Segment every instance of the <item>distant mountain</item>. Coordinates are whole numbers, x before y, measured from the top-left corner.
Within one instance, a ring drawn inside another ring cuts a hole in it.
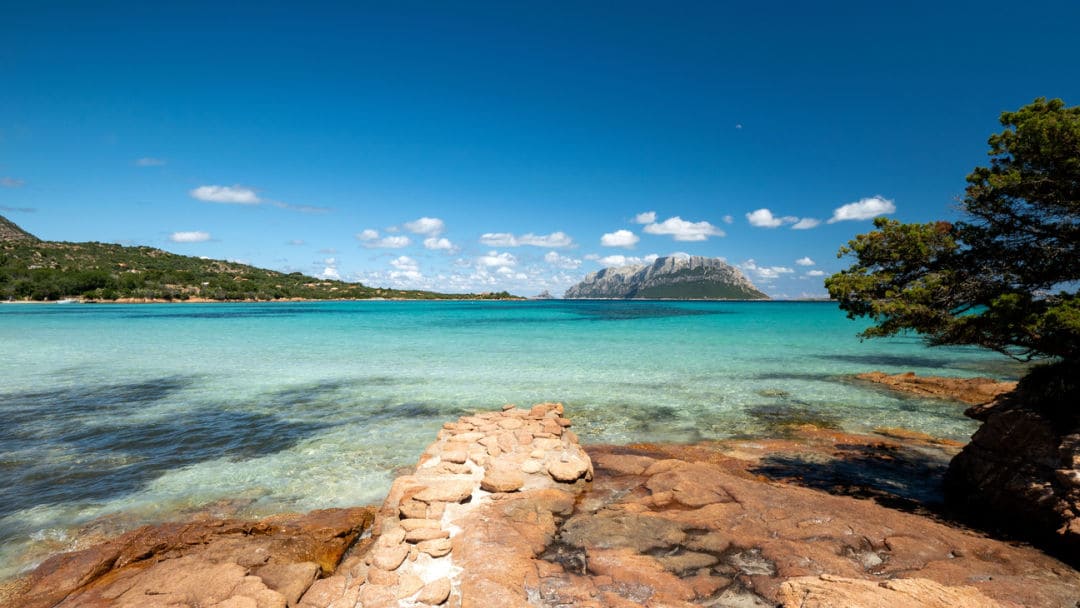
[[[566,291],[564,298],[629,299],[707,299],[730,300],[758,300],[769,299],[768,295],[757,288],[739,270],[719,259],[699,256],[670,256],[659,258],[650,265],[631,265],[604,269],[587,275],[584,280]]]
[[[50,301],[70,298],[100,301],[242,301],[352,299],[518,299],[505,292],[478,294],[445,294],[423,291],[373,288],[362,284],[311,277],[297,272],[288,274],[237,263],[180,255],[149,247],[132,247],[96,242],[76,243],[40,241],[0,215],[0,300],[27,300]]]

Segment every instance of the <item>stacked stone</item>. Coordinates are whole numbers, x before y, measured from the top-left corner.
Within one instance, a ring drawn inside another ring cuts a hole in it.
[[[422,455],[415,473],[395,480],[375,527],[379,535],[365,561],[367,567],[366,582],[360,589],[358,607],[371,608],[460,604],[455,582],[461,570],[453,564],[453,540],[461,531],[454,522],[501,494],[551,487],[593,477],[591,461],[579,445],[561,404],[545,403],[527,410],[505,405],[503,411],[478,413],[444,425],[436,441]]]

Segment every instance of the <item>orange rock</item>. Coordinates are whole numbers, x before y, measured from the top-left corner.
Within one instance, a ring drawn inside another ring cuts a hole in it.
[[[857,379],[884,385],[896,390],[923,396],[955,400],[972,405],[984,404],[992,401],[1016,388],[1017,382],[1004,382],[985,377],[975,378],[959,378],[928,376],[916,376],[913,372],[891,375],[879,371],[857,374]]]
[[[424,581],[414,574],[405,574],[400,577],[397,587],[397,598],[402,599],[411,596],[421,590],[424,586]]]
[[[686,582],[664,569],[662,565],[650,556],[642,555],[631,549],[595,549],[588,552],[589,570],[598,574],[610,576],[617,583],[643,587],[649,600],[657,603],[677,601],[685,602],[694,599],[697,592]]]
[[[561,482],[573,482],[583,477],[585,477],[589,469],[589,462],[582,458],[575,456],[569,458],[565,461],[557,460],[547,463],[547,471],[554,480]]]
[[[360,605],[366,608],[398,608],[398,600],[395,587],[368,583],[361,587],[359,597]]]
[[[427,584],[421,589],[416,599],[421,603],[431,605],[442,605],[448,598],[451,591],[451,581],[444,577]]]
[[[644,456],[620,454],[605,454],[593,459],[595,465],[599,468],[605,469],[617,474],[628,475],[640,475],[644,473],[646,469],[656,462],[655,458]]]
[[[705,505],[731,501],[731,497],[723,487],[726,477],[721,470],[711,466],[696,463],[655,474],[646,482],[646,487],[654,493],[671,492],[672,498],[679,503],[691,507],[699,507]]]
[[[451,541],[447,538],[420,541],[416,546],[419,551],[435,557],[441,557],[450,553],[452,546]]]
[[[405,540],[410,543],[415,543],[442,538],[449,538],[449,532],[445,530],[436,528],[418,528],[406,533]]]
[[[1002,604],[988,598],[971,586],[945,586],[931,580],[918,578],[890,580],[879,582],[823,575],[819,577],[801,577],[788,580],[781,585],[778,596],[784,608],[896,608],[902,606],[917,606],[921,608],[1002,608]]]
[[[378,585],[393,586],[398,584],[399,576],[396,572],[384,570],[384,569],[373,567],[368,570],[367,575],[367,579],[371,584]]]
[[[396,570],[399,567],[409,554],[409,547],[403,544],[401,545],[382,547],[377,547],[372,556],[372,565],[383,570],[390,571]]]
[[[426,482],[426,486],[412,498],[429,504],[437,501],[443,502],[458,503],[471,496],[474,488],[473,481],[466,479],[434,479]]]
[[[300,576],[268,576],[272,583],[281,584],[291,596],[298,596],[299,579],[307,579],[312,569],[327,574],[333,572],[345,551],[373,522],[374,510],[368,508],[316,510],[306,515],[287,514],[275,516],[261,521],[214,520],[146,526],[85,550],[55,556],[45,561],[26,578],[18,606],[32,608],[56,606],[67,596],[79,596],[81,604],[92,606],[96,597],[115,597],[135,588],[165,597],[188,584],[193,592],[224,602],[230,596],[221,594],[219,584],[235,572],[235,588],[253,568],[309,563],[298,568],[305,573]],[[281,595],[259,581],[252,594],[285,599]]]
[[[512,492],[520,489],[524,484],[524,477],[520,466],[511,461],[501,461],[497,460],[489,465],[486,470],[480,485],[483,490],[491,492]]]

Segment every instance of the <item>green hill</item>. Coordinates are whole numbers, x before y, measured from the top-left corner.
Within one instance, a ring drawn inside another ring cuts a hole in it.
[[[39,239],[0,215],[0,244],[12,242],[37,242]]]
[[[320,279],[297,273],[287,274],[237,263],[179,255],[149,247],[132,247],[96,242],[76,243],[40,241],[0,215],[0,300],[25,300],[48,301],[70,298],[105,301],[123,299],[176,301],[199,300],[225,301],[299,299],[309,300],[393,298],[422,299],[510,299],[515,297],[505,292],[480,294],[446,294],[414,290],[379,289],[356,283]]]

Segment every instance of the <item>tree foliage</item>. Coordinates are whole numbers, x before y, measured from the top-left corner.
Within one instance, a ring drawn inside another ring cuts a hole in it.
[[[286,274],[237,263],[183,256],[148,247],[130,247],[101,243],[68,243],[18,239],[0,242],[0,300],[24,300],[53,301],[65,298],[104,301],[122,299],[182,301],[197,299],[224,301],[299,299],[305,300],[395,298],[422,299],[514,299],[507,292],[476,294],[443,294],[425,291],[376,288],[357,283],[315,278],[297,272]]]
[[[966,217],[955,223],[905,224],[885,218],[875,219],[875,231],[855,237],[838,254],[855,258],[852,266],[826,280],[826,288],[850,317],[868,317],[876,323],[862,334],[868,337],[888,336],[911,330],[921,333],[932,345],[976,344],[1022,360],[1053,357],[1073,364],[1080,356],[1080,301],[1076,292],[1080,281],[1080,107],[1068,107],[1060,100],[1038,99],[1018,110],[1001,114],[1003,131],[989,137],[989,167],[977,167],[968,177],[962,209]]]

